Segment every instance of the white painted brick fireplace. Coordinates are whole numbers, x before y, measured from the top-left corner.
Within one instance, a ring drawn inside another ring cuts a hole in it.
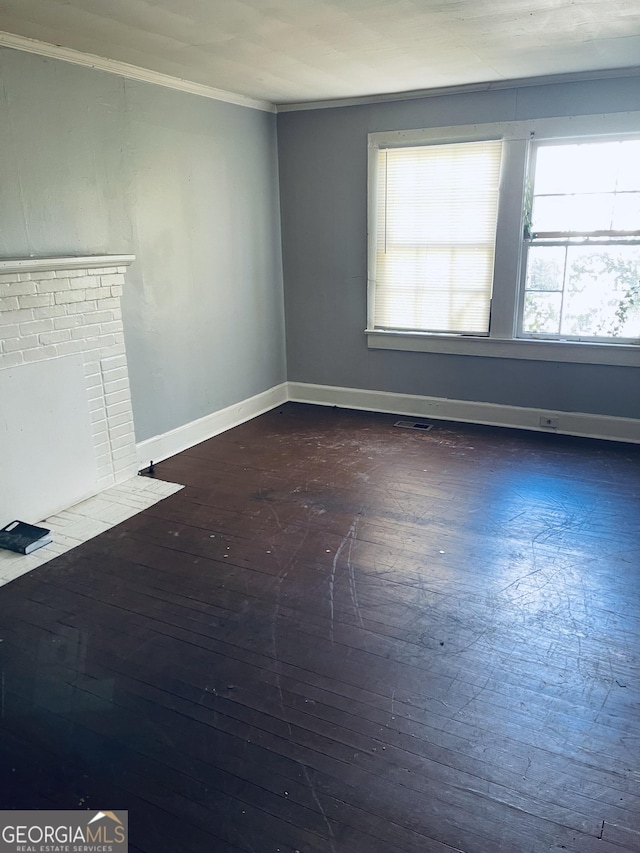
[[[121,304],[126,268],[135,258],[124,255],[12,260],[0,261],[0,481],[0,525],[18,516],[35,521],[137,474],[135,436],[121,310]]]

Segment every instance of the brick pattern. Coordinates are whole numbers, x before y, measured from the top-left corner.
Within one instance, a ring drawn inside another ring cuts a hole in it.
[[[180,490],[183,486],[149,478],[136,476],[84,501],[39,522],[53,531],[53,542],[27,556],[0,549],[0,586],[38,567],[127,519]]]
[[[91,418],[98,479],[100,490],[121,482],[137,473],[134,427],[122,323],[121,302],[126,266],[110,266],[95,268],[11,273],[0,275],[0,369],[17,367],[23,364],[79,353],[83,356],[87,396]]]

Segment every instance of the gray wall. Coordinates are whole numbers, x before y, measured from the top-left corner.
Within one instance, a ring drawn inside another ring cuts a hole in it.
[[[275,116],[7,49],[0,49],[0,257],[133,252],[137,257],[128,274],[123,307],[137,437],[140,441],[190,422],[289,379],[297,381],[640,418],[637,369],[368,350],[363,332],[366,322],[366,218],[367,132],[374,131],[640,109],[639,78],[546,86],[279,114],[277,143]],[[280,221],[284,254],[287,361],[285,365]]]
[[[366,325],[367,223],[367,132],[634,110],[640,110],[640,83],[638,77],[467,94],[448,95],[408,101],[283,113],[278,116],[278,137],[287,338],[288,379],[294,381],[552,409],[640,418],[640,378],[638,369],[465,356],[368,350],[364,331]]]
[[[123,303],[123,317],[138,441],[163,433],[267,389],[285,380],[284,327],[275,115],[218,102],[7,49],[0,49],[0,258],[73,254],[134,253],[137,259],[129,269]]]

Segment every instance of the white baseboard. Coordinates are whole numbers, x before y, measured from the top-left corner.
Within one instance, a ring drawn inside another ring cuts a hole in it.
[[[577,436],[636,443],[640,443],[640,420],[630,418],[584,413],[546,410],[507,405],[350,388],[293,382],[288,382],[288,399],[291,401],[428,418],[506,427]],[[557,419],[558,426],[553,428],[540,426],[540,417]]]
[[[254,418],[287,401],[287,383],[282,383],[263,392],[163,434],[143,441],[136,445],[139,470],[148,467],[151,460],[159,462],[212,437]]]
[[[547,410],[471,401],[294,382],[285,382],[259,394],[185,425],[136,444],[139,470],[148,467],[150,461],[159,462],[289,401],[435,419],[513,428],[633,443],[640,443],[640,420],[628,418],[584,413]],[[539,426],[541,418],[557,418],[558,426],[553,428]]]

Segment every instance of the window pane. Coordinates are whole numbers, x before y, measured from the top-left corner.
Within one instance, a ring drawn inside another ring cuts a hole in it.
[[[482,332],[488,323],[489,305],[486,295],[490,291],[493,267],[493,252],[468,246],[466,251],[424,247],[386,252],[379,267],[378,278],[386,285],[377,290],[376,312],[379,317],[384,317],[388,328],[411,330]]]
[[[562,293],[528,292],[525,297],[523,324],[523,331],[532,334],[546,334],[555,335],[559,333],[562,296]]]
[[[640,246],[609,245],[605,246],[532,246],[529,250],[522,328],[524,333],[589,338],[640,338]]]
[[[615,195],[594,194],[596,195],[545,196],[534,198],[532,225],[533,232],[583,232],[607,230],[611,230]]]
[[[403,149],[385,152],[386,166],[386,181],[385,190],[387,205],[386,233],[387,243],[407,244],[448,242],[463,243],[492,239],[492,216],[488,215],[487,204],[492,205],[493,188],[487,181],[487,168],[495,166],[485,152],[457,150],[463,146],[427,146],[420,149]],[[451,149],[443,153],[442,148]]]
[[[624,140],[615,142],[543,145],[537,148],[532,214],[532,232],[560,233],[622,230],[631,231],[640,230],[640,140]]]
[[[640,140],[628,140],[620,143],[619,149],[616,155],[616,159],[618,168],[617,191],[640,191]]]
[[[621,231],[632,231],[640,229],[640,193],[633,193],[629,192],[615,196],[615,200],[613,218],[613,229]]]
[[[535,176],[536,192],[543,194],[563,194],[613,192],[616,188],[620,142],[601,143],[542,145],[537,149]]]
[[[527,291],[563,291],[564,271],[566,251],[565,247],[533,247],[529,249],[526,287]]]
[[[565,302],[560,333],[571,335],[640,338],[640,248],[636,246],[610,246],[605,248],[593,247],[569,247],[568,252]]]

